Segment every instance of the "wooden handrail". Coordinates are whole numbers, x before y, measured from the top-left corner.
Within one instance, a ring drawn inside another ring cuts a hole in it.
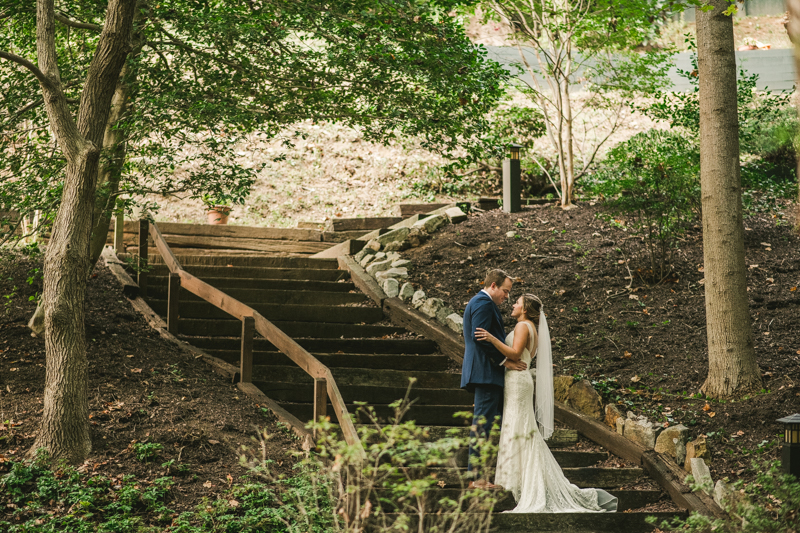
[[[363,456],[365,455],[361,442],[342,396],[330,370],[289,336],[255,310],[187,272],[180,264],[155,223],[149,223],[149,233],[170,272],[180,275],[182,288],[196,295],[239,320],[245,317],[253,317],[255,330],[282,352],[313,378],[325,378],[327,392],[346,442],[353,446],[357,445]]]

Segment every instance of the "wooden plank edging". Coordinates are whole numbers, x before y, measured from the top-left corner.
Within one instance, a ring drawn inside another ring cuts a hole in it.
[[[109,247],[104,247],[101,255],[105,265],[122,285],[123,295],[130,299],[134,299],[138,296],[139,290],[139,286],[124,269],[121,265],[123,264],[116,256],[113,250]]]
[[[339,255],[337,258],[340,269],[349,271],[351,275],[351,280],[357,288],[363,292],[382,308],[383,301],[387,299],[387,295],[385,293],[377,283],[353,258],[348,255]]]

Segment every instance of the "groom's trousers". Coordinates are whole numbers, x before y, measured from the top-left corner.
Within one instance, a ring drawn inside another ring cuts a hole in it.
[[[477,479],[482,479],[481,474],[486,475],[479,463],[480,449],[475,442],[476,438],[488,439],[493,423],[501,423],[503,404],[503,388],[495,385],[475,385],[474,413],[470,435],[468,471],[473,473]]]

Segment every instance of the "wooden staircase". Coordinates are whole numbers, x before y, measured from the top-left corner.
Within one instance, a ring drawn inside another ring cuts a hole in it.
[[[444,435],[446,431],[456,427],[465,436],[469,430],[464,420],[453,416],[455,412],[472,410],[473,396],[460,389],[460,374],[450,358],[440,353],[436,343],[390,323],[381,307],[357,289],[347,270],[339,270],[337,260],[258,253],[205,254],[197,250],[174,251],[181,266],[189,273],[256,310],[330,369],[350,413],[357,413],[357,402],[367,402],[383,420],[395,414],[390,404],[405,396],[411,378],[415,380],[411,396],[417,400],[405,417],[430,428],[431,439]],[[605,488],[619,498],[619,513],[545,515],[499,514],[515,506],[510,493],[501,493],[492,522],[493,532],[571,531],[575,533],[652,531],[644,518],[651,513],[664,518],[684,514],[673,509],[665,513],[641,512],[636,510],[670,499],[656,484],[648,481],[641,467],[613,468],[598,466],[609,458],[608,451],[578,447],[578,432],[561,427],[548,442],[568,478],[579,487]],[[253,344],[252,384],[302,422],[313,419],[315,380],[267,340],[256,335]],[[181,289],[176,334],[180,339],[224,361],[239,366],[242,345],[242,323],[211,304]],[[166,318],[168,308],[169,271],[162,258],[151,250],[146,300],[154,312]],[[442,471],[440,497],[452,496],[460,484],[455,474]],[[460,449],[456,458],[461,468],[466,467],[466,449]]]

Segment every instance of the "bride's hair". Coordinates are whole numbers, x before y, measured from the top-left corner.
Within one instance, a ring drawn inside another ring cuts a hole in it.
[[[542,306],[543,305],[540,299],[536,296],[530,293],[522,294],[522,309],[527,318],[534,322],[538,328],[539,321],[539,317]]]

